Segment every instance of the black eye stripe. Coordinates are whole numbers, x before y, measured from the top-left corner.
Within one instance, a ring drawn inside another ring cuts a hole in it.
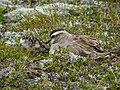
[[[52,35],[51,38],[54,38],[64,33],[60,33],[56,35]]]
[[[50,34],[50,36],[54,33],[58,31],[63,31],[65,29],[55,29],[57,30],[53,30]]]
[[[55,35],[54,35],[52,36],[51,37],[51,38],[55,38]]]

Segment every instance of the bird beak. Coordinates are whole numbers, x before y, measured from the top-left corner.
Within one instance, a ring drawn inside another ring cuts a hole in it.
[[[50,43],[51,39],[50,39],[46,42],[44,43],[46,44]]]

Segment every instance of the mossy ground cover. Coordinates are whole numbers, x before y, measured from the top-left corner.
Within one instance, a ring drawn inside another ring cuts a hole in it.
[[[6,77],[0,77],[0,89],[5,90],[22,90],[20,89],[27,90],[25,89],[32,90],[51,90],[49,89],[58,90],[66,90],[64,89],[71,90],[78,90],[82,89],[89,90],[96,89],[94,90],[99,90],[107,88],[111,90],[119,90],[120,88],[120,63],[112,64],[110,63],[110,59],[107,59],[103,57],[102,61],[89,60],[89,58],[78,59],[76,62],[72,63],[69,58],[67,59],[63,57],[54,55],[49,56],[47,52],[43,53],[43,52],[38,53],[34,52],[30,52],[24,49],[19,46],[19,41],[16,46],[6,46],[3,40],[0,43],[0,68],[1,70],[10,66],[10,67],[15,68],[14,69],[10,75]],[[74,10],[70,10],[68,15],[64,15],[58,16],[55,12],[55,14],[51,16],[42,15],[42,14],[38,15],[33,20],[32,16],[27,16],[25,21],[20,23],[15,27],[10,27],[7,23],[6,28],[10,30],[18,32],[27,29],[25,30],[31,29],[29,30],[34,31],[34,27],[35,28],[40,31],[39,35],[35,35],[44,41],[44,42],[48,40],[50,32],[54,29],[63,28],[67,30],[69,32],[75,34],[89,35],[94,36],[101,40],[101,46],[107,51],[109,51],[113,53],[118,59],[120,56],[119,51],[115,50],[116,51],[112,51],[112,48],[116,46],[120,41],[120,4],[118,3],[108,3],[107,6],[100,5],[96,5],[91,3],[90,7],[84,8],[78,8]],[[36,62],[44,59],[49,60],[50,58],[54,58],[53,59],[52,63],[47,63],[44,67],[40,67],[39,63],[34,70],[37,70],[36,71],[29,75],[28,71],[27,73],[25,69],[25,68],[29,66],[31,62],[34,63]],[[0,23],[1,23],[5,24],[5,20],[1,12],[3,12],[0,8],[0,15],[2,16],[0,19]],[[28,79],[35,79],[35,77],[41,77],[37,81],[33,83],[29,83]],[[81,3],[77,1],[73,4],[80,5],[82,4]],[[42,77],[43,71],[47,76]]]

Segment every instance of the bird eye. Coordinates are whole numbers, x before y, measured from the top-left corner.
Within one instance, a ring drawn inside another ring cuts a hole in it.
[[[28,37],[27,35],[26,39],[30,38]]]
[[[51,38],[55,38],[55,35],[54,35],[52,36],[51,37]]]

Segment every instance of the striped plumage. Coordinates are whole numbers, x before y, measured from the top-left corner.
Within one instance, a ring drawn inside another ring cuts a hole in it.
[[[22,36],[22,38],[20,40],[20,44],[25,48],[28,50],[32,49],[36,49],[41,51],[46,49],[45,44],[36,37],[32,35],[26,35]]]

